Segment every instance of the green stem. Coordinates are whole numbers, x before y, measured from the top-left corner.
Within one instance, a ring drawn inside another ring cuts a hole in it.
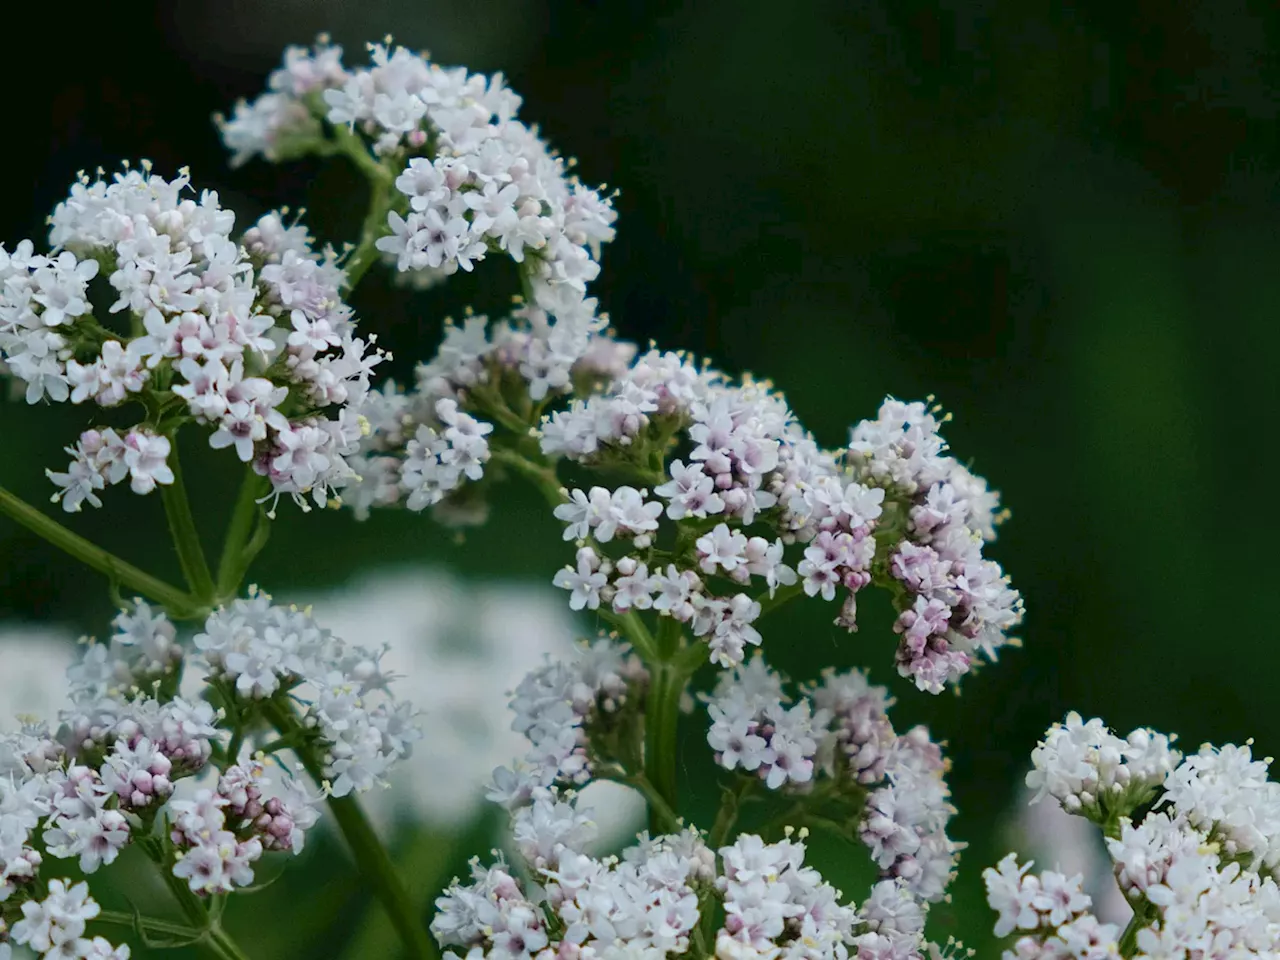
[[[733,787],[724,789],[721,804],[712,828],[708,836],[708,847],[715,857],[718,868],[723,868],[723,860],[719,851],[726,843],[738,820],[740,809],[743,801],[755,788],[759,781],[743,775],[739,777]],[[696,933],[704,944],[714,942],[717,917],[716,910],[710,909],[711,903],[701,907],[701,914]]]
[[[201,930],[185,925],[157,919],[133,915],[118,911],[100,910],[94,921],[132,929],[141,929],[146,932],[176,937],[195,939],[201,935]]]
[[[176,942],[153,944],[158,948],[183,945],[197,946],[219,960],[247,960],[247,956],[227,933],[216,923],[206,928],[198,928],[156,919],[114,911],[101,910],[93,921],[127,928],[142,934],[159,934],[174,938]]]
[[[501,448],[495,448],[490,450],[492,459],[522,474],[538,488],[551,505],[557,506],[564,502],[563,488],[553,468],[535,462],[512,450]]]
[[[0,486],[0,512],[74,558],[105,575],[113,583],[119,584],[163,605],[173,619],[183,619],[201,615],[203,611],[200,601],[174,586],[147,573],[68,529]]]
[[[632,646],[646,665],[654,665],[663,661],[656,642],[639,614],[634,610],[630,610],[625,614],[619,614],[602,606],[598,612],[601,618],[616,628]]]
[[[743,775],[733,787],[725,789],[721,805],[709,836],[708,845],[714,853],[728,841],[730,834],[737,822],[743,799],[755,788],[759,781]]]
[[[615,627],[631,644],[649,670],[649,688],[644,717],[644,786],[637,784],[649,796],[651,790],[659,802],[650,801],[650,830],[657,834],[678,815],[677,752],[680,701],[689,680],[704,660],[704,645],[697,644],[698,656],[689,656],[692,647],[681,648],[679,630],[663,624],[656,639],[637,612],[632,610],[623,615],[602,608],[600,616]]]
[[[185,578],[190,591],[202,604],[211,605],[215,594],[214,583],[203,552],[183,480],[181,466],[177,448],[176,434],[170,432],[171,453],[168,461],[174,477],[172,484],[160,487],[161,496],[172,539]]]
[[[214,924],[208,931],[208,939],[205,943],[206,947],[212,948],[211,952],[215,953],[222,960],[247,960],[247,956],[238,946],[233,939],[218,924]]]
[[[336,125],[331,128],[336,150],[350,158],[357,167],[373,184],[382,183],[389,186],[394,182],[391,172],[379,162],[368,149],[361,137],[345,126]]]
[[[396,862],[401,872],[415,878],[415,892],[420,896],[424,913],[429,903],[447,883],[449,866],[453,861],[456,850],[456,840],[430,829],[416,829],[396,851]],[[345,960],[361,960],[394,957],[398,954],[398,937],[384,916],[375,907],[364,912],[364,918],[357,932],[347,944],[342,955]]]
[[[471,398],[485,415],[499,423],[518,438],[528,438],[531,427],[529,416],[523,417],[512,411],[500,391],[492,386],[479,384],[471,389]]]
[[[438,954],[417,910],[395,871],[394,865],[381,841],[358,801],[352,796],[328,799],[329,806],[354,855],[358,868],[386,910],[401,939],[411,955],[419,960],[436,960]]]
[[[239,763],[239,759],[245,736],[245,726],[241,717],[237,717],[235,728],[230,742],[228,746],[226,754],[229,766]],[[272,751],[263,751],[268,753]]]
[[[758,618],[778,608],[803,592],[803,587],[799,581],[791,585],[779,587],[774,592],[772,596],[765,594],[756,599],[761,608]]]
[[[204,904],[191,890],[187,883],[173,874],[173,864],[157,855],[152,858],[161,875],[163,881],[177,900],[181,909],[191,925],[197,929],[207,929],[209,925],[209,916]]]
[[[279,737],[261,745],[255,753],[259,751],[264,754],[270,755],[285,749],[293,749],[299,745],[299,741],[293,737]]]
[[[361,139],[344,128],[338,128],[336,133],[343,151],[370,181],[369,205],[361,230],[359,243],[344,263],[347,292],[354,290],[370,267],[377,261],[380,255],[375,242],[388,233],[387,215],[390,208],[389,195],[394,182],[389,171],[371,155]]]
[[[327,802],[344,837],[350,847],[359,872],[381,902],[406,949],[415,960],[439,960],[439,954],[422,921],[422,917],[405,889],[385,848],[355,796],[337,797],[329,796]],[[298,736],[303,728],[292,711],[273,701],[263,701],[263,713],[282,737]],[[295,750],[311,778],[322,787],[327,783],[321,758],[315,748],[300,747]]]
[[[650,699],[645,712],[645,777],[669,808],[675,809],[677,802],[676,770],[677,766],[676,750],[679,700],[684,685],[677,682],[676,671],[667,663],[657,663],[650,666]],[[651,805],[650,814],[651,831],[660,832],[662,818],[658,809]]]
[[[1121,936],[1118,945],[1118,951],[1123,958],[1133,957],[1137,950],[1137,938],[1139,931],[1149,926],[1156,917],[1157,912],[1153,905],[1144,898],[1141,902],[1134,907],[1133,915]]]
[[[644,773],[620,778],[618,782],[631,786],[641,792],[648,802],[651,813],[651,829],[655,834],[660,833],[664,834],[676,832],[680,826],[680,817]]]
[[[219,563],[217,579],[217,602],[225,603],[238,596],[244,577],[257,554],[265,544],[270,527],[258,502],[267,485],[266,477],[259,476],[250,464],[246,470],[227,531]]]

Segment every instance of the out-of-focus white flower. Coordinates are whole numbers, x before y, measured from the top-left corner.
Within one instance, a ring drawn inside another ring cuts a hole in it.
[[[1125,926],[1133,911],[1116,882],[1111,862],[1100,833],[1094,825],[1082,817],[1069,814],[1058,804],[1050,802],[1031,803],[1037,793],[1027,787],[1017,801],[1015,828],[1021,842],[1018,846],[1037,862],[1068,876],[1082,875],[1084,891],[1092,897],[1094,915],[1101,921]]]
[[[28,715],[42,717],[54,717],[67,700],[66,672],[76,658],[75,635],[71,630],[55,626],[37,626],[10,623],[0,627],[0,675],[6,679],[0,687],[0,730],[12,730],[18,724],[17,717]]]
[[[512,730],[507,704],[509,692],[547,657],[567,658],[581,629],[552,590],[510,582],[466,583],[444,572],[411,568],[378,572],[331,593],[310,597],[317,614],[334,632],[359,645],[389,648],[381,663],[386,673],[399,675],[398,689],[420,709],[423,735],[391,780],[391,789],[367,795],[379,819],[410,819],[436,825],[454,825],[477,814],[494,769],[525,749],[524,737]],[[636,825],[644,805],[632,790],[602,782],[583,794],[593,811],[603,841]]]

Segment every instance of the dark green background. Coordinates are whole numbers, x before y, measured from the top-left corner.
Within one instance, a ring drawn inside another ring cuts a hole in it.
[[[946,430],[954,450],[1001,489],[1014,514],[993,551],[1027,598],[1026,646],[966,683],[961,698],[902,691],[898,722],[925,721],[951,745],[958,837],[970,841],[955,907],[939,909],[937,932],[961,932],[979,948],[989,919],[974,909],[979,870],[1005,851],[997,831],[1039,732],[1072,707],[1126,730],[1141,723],[1180,733],[1185,745],[1256,738],[1260,756],[1280,747],[1274,703],[1278,532],[1273,462],[1280,279],[1277,22],[1271,3],[962,3],[595,3],[289,2],[140,4],[58,34],[40,74],[10,75],[3,238],[43,235],[42,219],[78,170],[146,155],[168,174],[183,163],[247,218],[279,202],[308,206],[316,231],[332,240],[352,238],[362,212],[358,181],[344,166],[227,169],[208,114],[260,89],[284,46],[329,28],[358,63],[362,42],[389,33],[445,62],[506,72],[533,122],[594,181],[620,187],[618,232],[595,290],[623,336],[704,353],[726,369],[771,376],[822,441],[835,444],[888,393],[909,399],[934,394],[956,417]],[[254,576],[278,592],[339,583],[367,565],[395,560],[448,564],[472,574],[549,577],[564,557],[556,524],[526,489],[503,490],[489,525],[459,543],[423,518],[391,513],[359,526],[346,515],[300,517],[287,510]],[[102,584],[0,520],[0,610],[5,616],[60,617],[101,632],[110,611]],[[468,304],[497,309],[515,289],[511,273],[492,261],[473,277],[412,300],[375,274],[354,301],[405,371],[433,350],[442,317]],[[859,635],[839,635],[818,603],[778,615],[765,633],[772,660],[807,678],[825,664],[868,664],[876,681],[893,682],[887,611],[871,603]],[[48,494],[43,467],[61,465],[83,410],[4,406],[0,483],[38,502]],[[157,501],[117,491],[73,526],[148,567],[174,573]],[[193,449],[189,469],[205,529],[214,534],[232,496],[228,459]],[[49,41],[11,30],[3,40],[8,64]],[[695,768],[689,812],[704,813],[715,796]],[[698,731],[689,731],[688,760],[701,758]],[[830,847],[822,856],[833,870],[848,851]]]

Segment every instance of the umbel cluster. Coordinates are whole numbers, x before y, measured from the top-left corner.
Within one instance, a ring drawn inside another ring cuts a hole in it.
[[[77,179],[52,213],[47,243],[0,247],[0,360],[19,401],[84,406],[86,427],[46,473],[62,512],[109,508],[117,484],[162,499],[184,583],[175,585],[122,560],[0,488],[0,511],[106,575],[123,604],[111,634],[70,669],[64,709],[0,738],[0,959],[17,943],[48,957],[126,958],[99,930],[114,923],[147,948],[192,943],[221,958],[247,957],[220,922],[231,896],[251,886],[263,859],[297,852],[326,806],[411,956],[506,960],[647,960],[676,955],[724,960],[937,960],[963,950],[928,938],[929,907],[946,899],[962,844],[949,837],[948,761],[928,729],[891,723],[892,696],[870,676],[893,670],[919,691],[938,694],[1018,642],[1023,600],[988,551],[1006,514],[988,483],[948,450],[937,405],[888,399],[834,448],[818,443],[770,382],[726,373],[678,349],[640,348],[616,336],[590,289],[616,228],[612,194],[583,183],[527,122],[503,78],[443,67],[387,41],[354,68],[326,41],[287,50],[265,93],[217,120],[233,163],[343,157],[368,181],[368,211],[359,238],[339,248],[321,244],[282,210],[244,226],[185,170],[161,172],[144,163]],[[533,485],[563,528],[565,565],[545,578],[601,629],[568,660],[546,662],[512,692],[511,710],[528,752],[495,772],[488,797],[510,813],[510,851],[449,884],[429,917],[418,916],[357,798],[390,778],[421,732],[410,679],[397,700],[379,650],[346,643],[302,611],[244,584],[272,526],[319,508],[427,511],[447,526],[485,522],[491,487],[512,478]],[[1007,960],[1270,957],[1280,954],[1280,790],[1246,746],[1178,753],[1168,738],[1144,728],[1124,738],[1073,714],[1045,734],[1028,779],[1038,796],[1100,827],[1133,917],[1125,928],[1097,920],[1079,876],[1032,871],[1012,854],[983,874]],[[450,322],[408,386],[378,379],[383,352],[346,300],[375,265],[418,287],[483,268],[491,256],[513,261],[523,292],[509,316]],[[883,590],[895,610],[894,637],[865,669],[788,679],[767,664],[768,614],[791,601],[827,605],[839,630],[856,631],[860,593]],[[208,558],[183,486],[177,439],[182,431],[241,463],[244,478],[215,563]],[[147,854],[183,912],[183,924],[102,909],[90,890],[110,890],[113,862],[129,844]],[[594,822],[579,792],[594,779],[625,783],[647,799],[650,828],[617,857],[593,855]],[[724,793],[712,824],[685,821],[677,776],[678,728],[701,723]],[[811,829],[837,835],[871,859],[877,880],[852,900],[805,862]]]

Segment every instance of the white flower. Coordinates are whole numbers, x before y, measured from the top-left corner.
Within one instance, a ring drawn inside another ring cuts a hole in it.
[[[124,460],[131,478],[131,487],[135,493],[144,494],[150,493],[157,484],[168,485],[174,482],[175,477],[166,460],[172,450],[168,437],[151,434],[134,429],[124,436]]]
[[[592,530],[600,526],[609,512],[612,500],[610,492],[605,488],[596,486],[586,493],[576,488],[568,491],[569,502],[558,506],[553,511],[556,518],[567,524],[563,536],[566,541],[584,539],[590,535]]]
[[[1036,877],[1026,875],[1033,864],[1029,862],[1018,866],[1016,854],[1010,853],[994,868],[984,869],[983,878],[986,886],[988,903],[999,915],[994,932],[997,937],[1005,937],[1015,929],[1032,930],[1041,922],[1033,902],[1040,891]]]
[[[746,561],[747,538],[740,532],[732,529],[721,522],[711,532],[697,539],[696,546],[700,559],[700,568],[707,573],[715,573],[718,568],[730,574]]]
[[[98,904],[90,897],[87,883],[82,882],[69,886],[66,880],[50,879],[48,883],[48,895],[42,902],[27,901],[22,904],[22,919],[15,924],[12,930],[12,937],[15,942],[26,945],[41,953],[46,953],[83,936],[87,922],[97,916],[100,911]]]
[[[600,592],[608,584],[608,576],[595,552],[587,547],[578,550],[576,566],[567,566],[558,572],[553,579],[553,585],[570,591],[570,609],[577,611],[587,608],[594,610],[600,606]]]

